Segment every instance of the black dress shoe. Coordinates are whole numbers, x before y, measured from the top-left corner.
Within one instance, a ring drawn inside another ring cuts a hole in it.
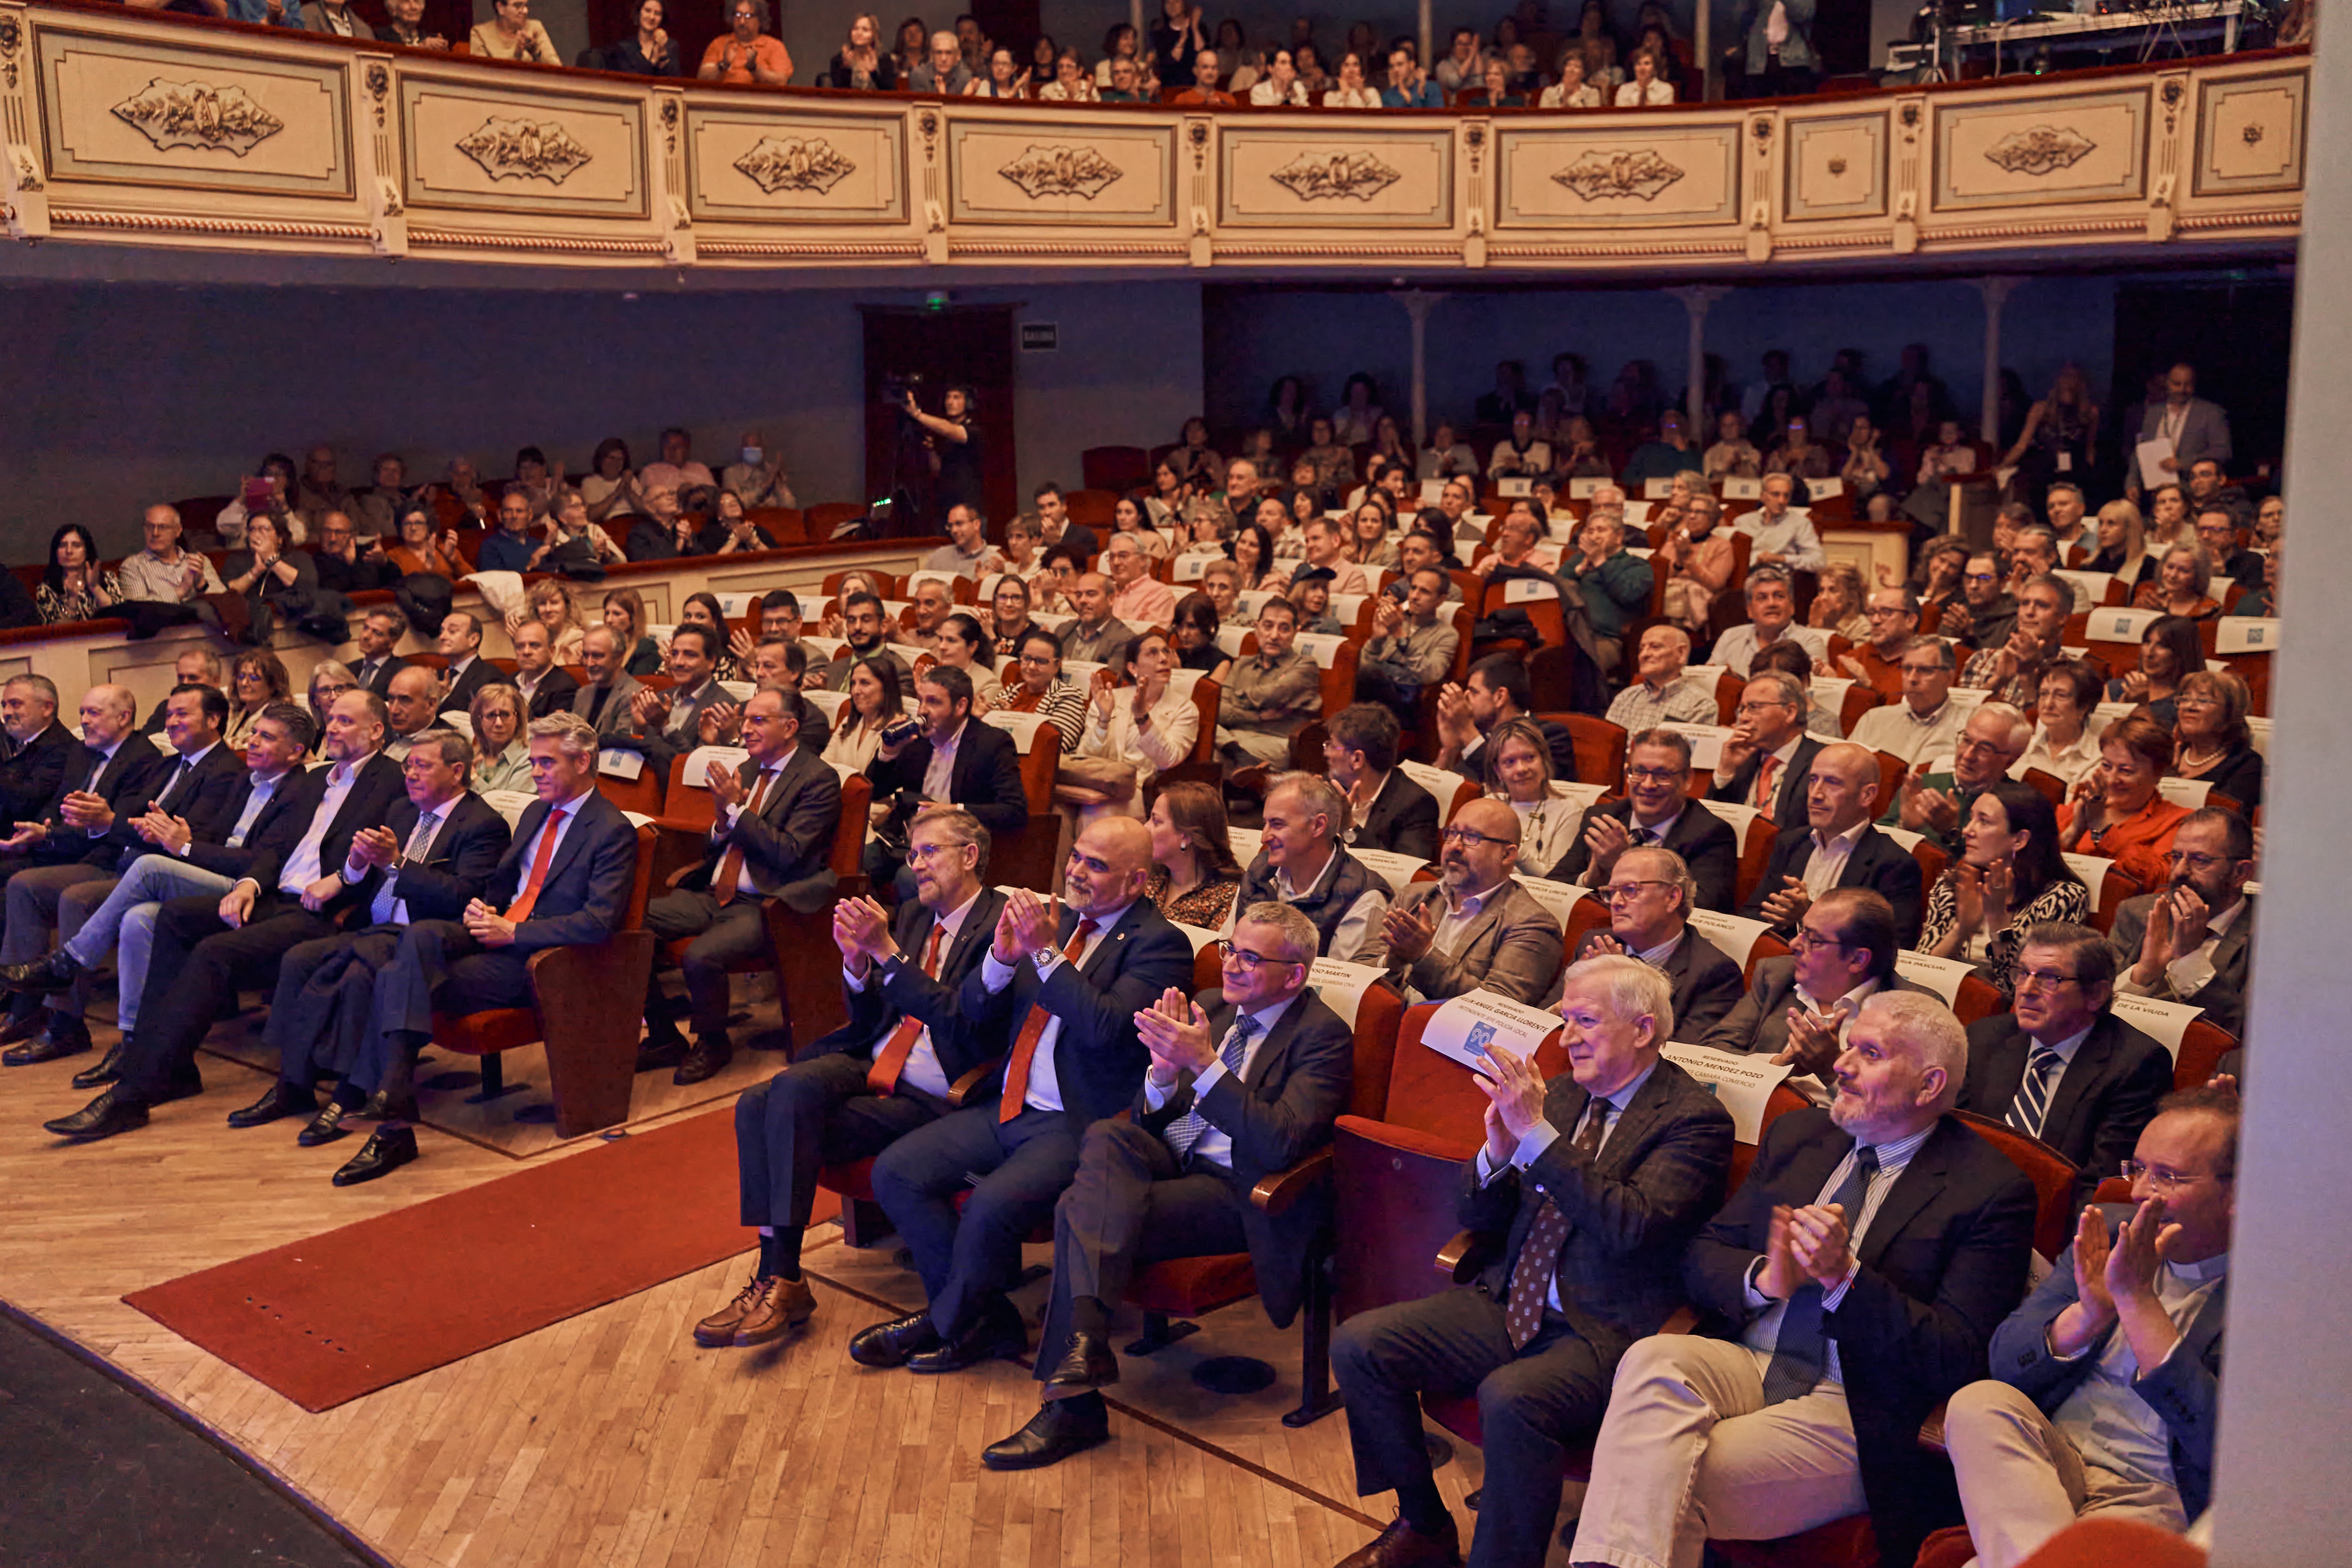
[[[34,1065],[84,1052],[91,1048],[92,1041],[83,1019],[51,1013],[49,1026],[39,1037],[0,1052],[0,1065],[12,1066]]]
[[[907,1370],[926,1375],[960,1371],[989,1359],[1009,1359],[1020,1356],[1027,1348],[1026,1328],[1018,1311],[1002,1297],[994,1297],[959,1331],[936,1348],[908,1357]]]
[[[69,989],[85,972],[82,966],[61,946],[44,958],[30,963],[0,966],[0,985],[20,994],[54,994]]]
[[[1424,1535],[1399,1518],[1371,1542],[1342,1560],[1338,1568],[1457,1568],[1461,1562],[1458,1534],[1449,1515],[1442,1535]]]
[[[941,1343],[927,1310],[866,1328],[852,1338],[848,1349],[851,1359],[859,1365],[887,1370],[905,1365],[911,1355],[933,1350]]]
[[[394,1100],[384,1090],[380,1089],[368,1097],[362,1106],[350,1113],[353,1119],[380,1121],[413,1121],[418,1119],[418,1107],[412,1092]]]
[[[149,1120],[147,1104],[110,1087],[79,1111],[45,1122],[45,1129],[55,1135],[78,1142],[92,1142],[146,1125]]]
[[[688,1058],[689,1048],[686,1038],[674,1026],[658,1021],[649,1031],[637,1051],[635,1071],[642,1073],[666,1068],[677,1068]]]
[[[982,1450],[983,1466],[993,1470],[1023,1470],[1047,1467],[1108,1440],[1108,1416],[1096,1401],[1047,1401],[1021,1430]]]
[[[418,1158],[418,1149],[414,1130],[404,1126],[379,1128],[354,1157],[333,1173],[332,1184],[342,1187],[377,1179]]]
[[[352,1113],[352,1109],[338,1100],[331,1100],[325,1105],[318,1109],[311,1121],[298,1133],[297,1142],[299,1147],[317,1147],[348,1135],[350,1130],[341,1124]]]
[[[253,1104],[227,1113],[227,1124],[234,1129],[251,1129],[291,1115],[310,1113],[318,1109],[314,1091],[295,1085],[281,1079],[274,1082],[269,1089]]]
[[[688,1086],[704,1081],[715,1076],[728,1066],[732,1058],[731,1044],[725,1037],[698,1038],[694,1047],[678,1064],[673,1076],[674,1084]]]
[[[77,1074],[71,1081],[72,1087],[79,1089],[89,1089],[101,1088],[118,1081],[121,1075],[121,1060],[124,1051],[124,1042],[119,1038],[94,1066]]]
[[[1117,1384],[1121,1378],[1118,1360],[1105,1334],[1081,1331],[1075,1332],[1068,1348],[1045,1381],[1045,1398],[1051,1402]]]
[[[14,1005],[0,1026],[0,1046],[10,1046],[35,1038],[46,1031],[49,1021],[46,1010],[38,1006],[31,995],[14,998]]]

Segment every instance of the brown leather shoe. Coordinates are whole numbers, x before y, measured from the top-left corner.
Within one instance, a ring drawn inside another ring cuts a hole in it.
[[[750,1347],[771,1342],[805,1324],[814,1313],[816,1302],[805,1278],[791,1280],[779,1276],[767,1280],[767,1291],[738,1324],[731,1342],[736,1347]]]
[[[734,1344],[737,1331],[748,1317],[760,1308],[773,1287],[780,1282],[779,1277],[753,1275],[740,1292],[723,1308],[697,1323],[693,1331],[693,1339],[697,1344],[709,1348],[727,1347]]]
[[[1374,1540],[1342,1560],[1338,1568],[1454,1568],[1461,1563],[1457,1533],[1450,1518],[1442,1536],[1423,1535],[1400,1517]]]

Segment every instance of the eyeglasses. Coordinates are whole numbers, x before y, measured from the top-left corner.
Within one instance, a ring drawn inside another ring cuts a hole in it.
[[[1220,953],[1224,960],[1234,962],[1246,973],[1255,973],[1264,965],[1270,963],[1288,965],[1297,961],[1262,954],[1241,947],[1232,940],[1221,940],[1218,943]]]
[[[1851,944],[1842,939],[1821,933],[1807,926],[1801,924],[1790,940],[1789,944],[1792,952],[1802,952],[1822,948],[1843,949]]]
[[[1517,841],[1487,835],[1465,827],[1448,826],[1440,834],[1442,841],[1450,844],[1461,844],[1467,848],[1491,844],[1503,845],[1515,847]]]
[[[1867,607],[1864,612],[1866,618],[1874,620],[1896,618],[1909,613],[1906,608],[1901,606],[1886,607]]]
[[[1673,888],[1679,884],[1663,880],[1643,879],[1622,882],[1613,882],[1601,890],[1609,902],[1629,901],[1638,896],[1643,888]]]
[[[2194,873],[2202,872],[2211,868],[2227,864],[2230,858],[2196,852],[2183,852],[2176,849],[2166,854],[2165,858],[2168,865],[2176,868],[2186,868]]]
[[[1736,709],[1736,713],[1741,715],[1762,712],[1769,710],[1794,708],[1795,704],[1783,700],[1766,699],[1743,700]]]
[[[2015,989],[2023,990],[2030,984],[2040,990],[2057,991],[2071,984],[2078,983],[2078,976],[2050,970],[2021,969],[2015,973]]]
[[[1625,772],[1629,783],[1659,784],[1678,784],[1686,776],[1683,770],[1675,768],[1629,766]]]
[[[963,844],[949,843],[916,843],[909,846],[907,858],[910,862],[927,863],[936,857],[950,855],[971,847]]]
[[[2120,1163],[2120,1171],[2124,1177],[2135,1184],[2145,1178],[2151,1191],[2158,1194],[2167,1194],[2181,1187],[2201,1182],[2225,1180],[2221,1175],[2184,1175],[2163,1167],[2150,1165],[2135,1158],[2126,1158]]]
[[[1964,573],[1964,582],[1986,584],[2000,581],[1998,573]]]

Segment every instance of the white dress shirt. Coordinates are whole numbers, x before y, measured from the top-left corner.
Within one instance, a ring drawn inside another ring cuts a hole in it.
[[[1361,894],[1344,914],[1321,956],[1349,962],[1357,962],[1387,910],[1390,901],[1385,883],[1374,877],[1375,886]],[[1335,873],[1339,853],[1337,846],[1309,886],[1302,890],[1292,881],[1286,867],[1276,868],[1275,889],[1277,900],[1293,905],[1312,893]],[[1230,938],[1242,910],[1239,898],[1234,900],[1217,934]]]
[[[1033,1056],[1024,1100],[1024,1109],[1060,1110],[1065,1108],[1059,1090],[1055,1052],[1063,1020],[1050,1013]],[[1074,961],[1082,969],[1108,938],[1131,905],[1132,900],[1095,919],[1097,925]],[[991,994],[1002,991],[1014,974],[1013,967],[996,960],[992,942],[982,963],[983,984]],[[1040,951],[1031,961],[1042,983],[1066,962],[1059,942]],[[1025,1018],[1013,1022],[1014,1038]]]
[[[354,783],[358,770],[364,765],[364,759],[359,762],[335,763],[329,769],[327,788],[304,835],[282,868],[278,886],[281,893],[299,898],[310,884],[322,879],[322,842]]]
[[[2208,920],[2208,938],[2195,949],[2167,963],[2164,973],[2173,996],[2185,999],[2192,996],[2214,978],[2218,971],[2212,958],[2221,942],[2249,907],[2243,897]],[[2137,959],[2134,954],[2131,963],[2125,964],[2116,978],[2116,990],[2128,995],[2153,995],[2156,988],[2138,984],[2131,976]]]
[[[967,719],[945,742],[934,741],[923,779],[922,798],[928,800],[950,801],[952,772],[961,738],[970,722]]]
[[[1294,995],[1247,1015],[1256,1026],[1246,1046],[1239,1071],[1245,1085],[1248,1074]],[[1189,1155],[1232,1169],[1232,1137],[1212,1121],[1188,1152]],[[1195,1110],[1211,1087],[1231,1074],[1223,1060],[1222,1050],[1226,1037],[1240,1020],[1238,1015],[1226,1034],[1211,1042],[1218,1056],[1195,1076],[1192,1087]],[[1143,1087],[1146,1104],[1154,1112],[1162,1108],[1175,1092],[1177,1085],[1160,1086],[1147,1074]]]
[[[944,1100],[951,1087],[939,1057],[928,1025],[922,1027],[902,1068],[899,1081]],[[939,933],[939,962],[943,964],[958,940],[964,921],[979,900],[982,889],[955,910],[942,916],[935,915],[935,928]],[[862,994],[874,973],[869,967],[867,978],[861,979],[845,965],[843,971],[845,984],[852,993]],[[921,953],[902,954],[908,965],[920,968]]]
[[[1775,552],[1785,558],[1781,563],[1792,571],[1822,572],[1828,562],[1817,531],[1803,509],[1793,505],[1784,510],[1778,520],[1767,521],[1761,508],[1744,514],[1733,523],[1734,530],[1752,537],[1751,558]]]
[[[1812,830],[1813,851],[1802,874],[1802,885],[1809,899],[1817,900],[1836,887],[1858,839],[1871,826],[1865,818],[1839,835],[1825,838],[1819,830]]]

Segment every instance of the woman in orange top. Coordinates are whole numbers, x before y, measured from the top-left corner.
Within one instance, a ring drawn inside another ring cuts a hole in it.
[[[2058,814],[2062,850],[2110,858],[2147,889],[2161,888],[2168,879],[2166,856],[2188,808],[2165,800],[2158,792],[2158,782],[2171,766],[2175,749],[2171,734],[2153,721],[2135,711],[2111,724],[2102,736],[2101,761],[2076,784],[2072,800]]]

